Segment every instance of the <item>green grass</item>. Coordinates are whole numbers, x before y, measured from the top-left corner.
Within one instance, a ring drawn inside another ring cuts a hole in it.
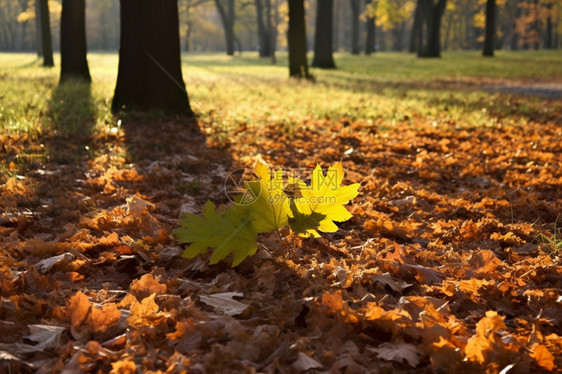
[[[559,219],[557,219],[553,226],[552,234],[546,235],[542,233],[537,236],[536,240],[547,253],[556,258],[556,257],[560,258],[562,255],[562,228],[557,225]]]
[[[316,78],[316,83],[288,79],[287,53],[279,53],[277,64],[272,66],[268,59],[259,59],[256,53],[247,52],[240,56],[230,57],[223,54],[187,54],[182,56],[184,76],[192,107],[202,120],[224,130],[236,128],[242,124],[259,126],[266,122],[279,124],[290,129],[306,120],[327,118],[335,120],[348,117],[387,126],[401,121],[424,121],[453,124],[460,126],[494,126],[499,120],[514,123],[524,123],[530,119],[561,112],[560,101],[546,108],[540,98],[515,99],[508,95],[477,91],[478,84],[470,89],[451,86],[451,82],[472,82],[485,79],[507,79],[551,81],[557,78],[562,51],[520,52],[499,51],[495,58],[482,58],[479,52],[445,52],[442,59],[417,59],[413,55],[402,53],[377,53],[368,57],[336,53],[337,70],[310,69]],[[117,72],[117,54],[91,53],[88,57],[93,82],[90,86],[79,83],[58,87],[59,57],[55,56],[56,68],[43,68],[34,54],[0,54],[0,128],[4,132],[40,133],[46,130],[77,132],[115,124],[117,120],[109,111]]]

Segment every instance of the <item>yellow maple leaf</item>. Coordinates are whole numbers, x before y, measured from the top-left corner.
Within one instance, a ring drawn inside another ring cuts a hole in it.
[[[252,223],[257,233],[261,233],[279,229],[288,224],[289,206],[289,201],[284,193],[283,170],[279,169],[272,174],[268,166],[259,160],[254,170],[260,181],[255,181],[245,182],[245,186],[249,193],[250,199],[249,206],[252,216]],[[243,203],[241,200],[237,203]]]
[[[342,164],[339,162],[328,168],[325,176],[319,164],[312,173],[310,185],[306,185],[303,181],[296,179],[290,180],[289,184],[297,185],[299,188],[299,196],[293,197],[297,211],[304,215],[309,215],[316,214],[322,217],[315,229],[310,228],[300,235],[305,236],[318,236],[317,230],[324,232],[336,232],[338,228],[334,221],[339,222],[343,222],[351,218],[352,214],[343,206],[358,195],[359,183],[343,186],[342,185],[344,174]]]

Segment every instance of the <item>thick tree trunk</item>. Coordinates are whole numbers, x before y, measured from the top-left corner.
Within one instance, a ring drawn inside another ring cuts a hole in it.
[[[414,20],[410,37],[409,48],[409,53],[414,53],[418,51],[421,43],[422,37],[423,15],[421,9],[420,0],[418,0],[416,6],[414,16]]]
[[[312,64],[313,67],[326,68],[336,68],[336,67],[333,57],[333,0],[321,0],[317,2],[317,12],[314,49],[314,56]]]
[[[351,18],[352,16],[351,25],[351,54],[357,55],[360,54],[359,32],[359,28],[360,22],[359,24],[360,8],[360,0],[350,0],[351,6]]]
[[[112,106],[113,111],[134,109],[144,111],[155,109],[192,116],[193,112],[190,107],[181,69],[179,32],[177,0],[121,0],[121,28],[118,75]]]
[[[68,78],[78,78],[90,82],[91,80],[86,56],[87,52],[86,42],[85,19],[85,0],[63,0],[62,4],[60,45],[61,51],[61,71],[60,80],[62,82]]]
[[[369,55],[372,53],[376,52],[375,45],[376,42],[375,38],[376,28],[375,20],[374,16],[369,15],[366,20],[366,31],[365,54]],[[366,5],[369,5],[373,0],[366,0]]]
[[[483,56],[487,56],[491,57],[494,56],[495,39],[496,29],[495,25],[496,13],[496,0],[487,0],[485,13],[486,17],[485,28],[485,38],[483,50]]]
[[[306,37],[305,16],[304,0],[288,0],[289,8],[288,46],[289,48],[289,69],[290,77],[303,78],[309,79],[311,77],[308,70]]]
[[[420,4],[422,5],[422,12],[427,28],[427,34],[425,44],[422,49],[418,53],[418,57],[441,57],[440,48],[440,34],[441,22],[444,11],[445,10],[446,0],[438,0],[435,5],[432,0],[420,0]]]
[[[259,57],[271,57],[271,50],[270,21],[264,23],[264,18],[268,21],[270,17],[269,13],[262,2],[264,0],[255,0],[256,12],[257,17],[258,33],[260,45],[259,46]]]
[[[223,0],[215,0],[216,7],[219,12],[223,26],[225,35],[226,49],[226,53],[231,56],[234,55],[234,51],[235,49],[234,45],[235,41],[234,32],[234,21],[235,17],[234,6],[234,0],[227,0],[227,9],[221,1]]]
[[[47,0],[35,0],[40,2],[40,7],[41,41],[43,61],[43,66],[51,67],[54,66],[52,45],[50,25],[50,18]]]

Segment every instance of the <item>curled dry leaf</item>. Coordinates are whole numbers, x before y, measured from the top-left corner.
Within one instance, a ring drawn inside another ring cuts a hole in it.
[[[237,315],[242,313],[249,305],[240,302],[232,298],[235,297],[244,297],[243,293],[237,292],[227,292],[225,293],[219,293],[206,296],[207,295],[200,295],[200,300],[204,303],[211,306],[216,310],[222,313],[230,315]]]
[[[368,350],[377,354],[377,357],[386,360],[400,362],[406,361],[410,366],[414,368],[418,366],[420,361],[419,354],[417,347],[411,344],[400,342],[395,343],[385,342],[380,345],[376,348],[367,348]]]
[[[164,294],[167,290],[167,286],[161,283],[151,274],[145,274],[140,278],[133,281],[130,287],[131,292],[137,299],[141,300],[153,293],[157,295]]]
[[[130,325],[134,327],[139,327],[145,325],[150,325],[151,323],[149,319],[157,314],[159,307],[154,301],[156,294],[154,293],[148,297],[144,298],[141,302],[135,302],[131,305],[130,310],[130,315],[128,319]]]
[[[303,373],[309,370],[316,369],[321,369],[323,365],[309,356],[302,352],[300,352],[299,351],[297,360],[292,365],[298,372]]]

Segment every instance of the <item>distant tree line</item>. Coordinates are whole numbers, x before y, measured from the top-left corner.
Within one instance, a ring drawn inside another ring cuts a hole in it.
[[[486,37],[486,9],[491,9],[493,1],[481,0],[304,0],[307,48],[312,50],[315,43],[321,42],[315,36],[317,23],[326,23],[324,16],[316,16],[332,7],[332,50],[369,54],[377,51],[417,51],[425,46],[429,38],[439,37],[440,50],[483,49]],[[272,57],[272,50],[289,48],[287,40],[289,0],[178,0],[180,46],[182,51],[226,51],[229,55],[241,51],[259,51],[262,57]],[[487,19],[494,22],[493,49],[549,49],[562,47],[562,0],[494,0],[495,17]],[[0,51],[36,51],[42,53],[39,31],[41,27],[40,6],[43,1],[48,5],[53,48],[60,51],[60,38],[59,34],[62,0],[0,0]],[[86,0],[86,38],[89,51],[117,51],[119,44],[119,0]],[[436,29],[426,22],[427,17],[440,23]],[[333,3],[327,7],[322,3]]]
[[[143,111],[156,109],[191,117],[194,113],[191,108],[182,74],[180,54],[181,33],[178,0],[119,0],[119,60],[117,80],[112,105],[112,111]],[[47,0],[33,0],[28,3],[28,9],[18,15],[18,22],[23,25],[32,18],[35,22],[35,50],[43,57],[43,66],[54,66],[50,18],[57,19],[60,26],[59,40],[61,56],[60,73],[60,85],[77,80],[87,83],[91,82],[87,58],[86,0],[64,0],[60,3]],[[417,52],[418,57],[440,57],[443,32],[444,15],[447,9],[448,0],[416,0],[412,12],[407,9],[408,0],[403,0],[403,8],[396,8],[397,0],[366,0],[364,9],[360,0],[350,0],[351,54],[360,54],[360,18],[364,20],[368,43],[376,41],[376,22],[392,25],[390,14],[402,23],[396,35],[402,35],[406,22],[411,21],[409,52]],[[275,51],[282,19],[287,21],[287,42],[289,54],[289,77],[314,80],[309,71],[307,53],[308,49],[307,8],[305,0],[288,0],[285,17],[280,16],[285,10],[274,0],[256,0],[244,4],[254,5],[261,58],[270,56],[275,63]],[[553,17],[552,9],[557,9],[558,3],[547,2],[546,42],[542,40],[539,13],[539,0],[533,0],[533,6],[517,6],[517,18],[512,19],[514,28],[512,39],[525,48],[538,48],[544,43],[551,49],[557,42],[554,31],[558,18]],[[340,12],[334,12],[336,0],[317,0],[315,20],[313,66],[321,68],[336,68],[333,54],[336,44],[334,37],[339,24],[336,20]],[[508,0],[479,0],[484,9],[483,56],[491,56],[504,36],[497,31],[498,4],[505,6]],[[233,56],[236,43],[241,50],[242,43],[235,31],[237,16],[235,0],[214,0],[221,21],[227,53]],[[378,50],[367,44],[364,50],[367,55]],[[56,8],[60,7],[60,13],[51,17],[51,5]],[[207,0],[200,0],[195,6],[204,4]]]

